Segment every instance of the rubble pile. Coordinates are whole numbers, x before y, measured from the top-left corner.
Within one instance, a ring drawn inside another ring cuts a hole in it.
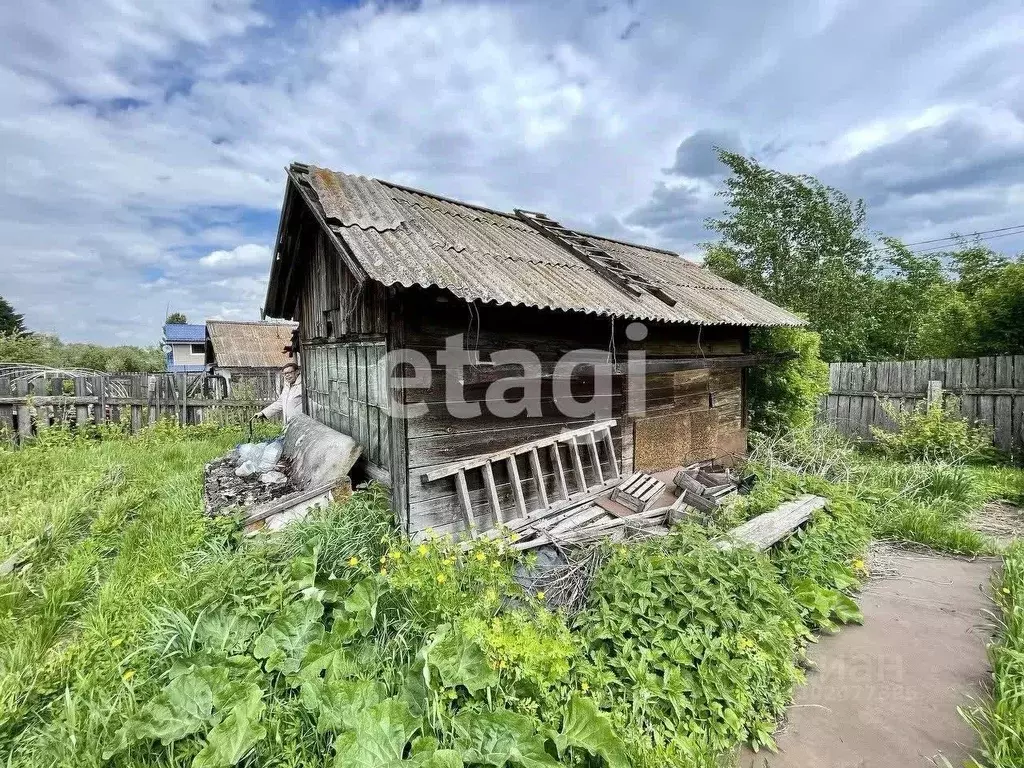
[[[225,456],[208,463],[205,468],[204,497],[206,514],[212,516],[228,514],[240,508],[246,508],[266,503],[290,494],[296,490],[290,479],[288,459],[281,457],[280,444],[276,442],[261,444],[244,444]]]

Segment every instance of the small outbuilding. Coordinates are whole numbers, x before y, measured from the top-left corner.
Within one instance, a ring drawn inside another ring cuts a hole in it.
[[[714,457],[727,463],[746,450],[745,368],[760,361],[748,348],[751,327],[802,325],[801,319],[669,251],[579,232],[535,211],[503,212],[379,180],[294,163],[290,166],[266,300],[266,315],[298,321],[306,413],[362,444],[365,473],[390,487],[395,515],[406,532],[480,530],[563,499],[590,493],[638,470],[658,471]]]
[[[254,388],[254,396],[265,399],[274,397],[281,387],[280,370],[286,363],[295,361],[292,354],[297,323],[284,321],[243,321],[207,320],[206,325],[205,348],[205,362],[209,372],[220,376],[228,382],[228,387],[243,383]]]

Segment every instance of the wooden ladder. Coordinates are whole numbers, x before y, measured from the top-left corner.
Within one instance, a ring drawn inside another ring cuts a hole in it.
[[[651,294],[669,306],[674,306],[677,302],[660,287],[634,270],[586,236],[563,226],[542,213],[515,209],[516,216],[546,237],[569,251],[582,261],[590,266],[604,278],[631,296],[638,297],[644,292]]]
[[[476,537],[475,515],[468,488],[467,471],[481,471],[486,499],[497,525],[538,512],[551,511],[577,503],[583,497],[595,495],[612,487],[620,482],[620,474],[610,429],[616,425],[616,420],[608,420],[525,443],[503,450],[444,465],[423,474],[423,481],[432,482],[454,475],[457,496],[468,530]],[[494,475],[494,466],[501,462],[507,464],[514,504],[514,514],[507,517],[499,501]],[[553,501],[548,498],[539,456],[542,450],[548,450],[555,473],[555,490],[559,497]],[[527,509],[523,487],[530,479],[535,483],[540,505],[537,509]],[[603,443],[607,454],[610,475],[606,478],[600,458],[598,443]],[[593,476],[589,479],[584,471],[581,449],[589,453]],[[568,446],[571,465],[568,469],[564,466],[559,447],[564,444]],[[524,455],[528,457],[529,472],[522,474],[516,458]],[[570,491],[567,475],[572,472],[575,490]]]

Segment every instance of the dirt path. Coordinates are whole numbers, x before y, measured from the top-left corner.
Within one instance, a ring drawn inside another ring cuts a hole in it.
[[[974,743],[974,735],[955,709],[982,691],[988,672],[984,646],[989,636],[985,611],[990,604],[985,594],[996,560],[966,561],[925,554],[880,549],[873,560],[874,577],[865,585],[860,602],[865,618],[864,626],[846,627],[835,637],[823,637],[809,655],[820,667],[808,675],[808,684],[798,690],[785,727],[778,736],[779,754],[741,752],[739,764],[743,768],[879,768],[943,765],[940,755],[959,768]]]

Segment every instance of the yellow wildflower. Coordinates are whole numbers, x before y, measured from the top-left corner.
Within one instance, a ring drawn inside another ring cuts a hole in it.
[[[417,549],[418,553],[421,557],[427,557],[429,553],[428,547],[424,544],[420,544]]]
[[[445,582],[447,578],[445,574],[442,573],[437,575],[436,579],[437,583],[441,584]]]
[[[130,681],[135,675],[135,669],[128,669],[123,673],[122,678],[125,682]]]
[[[354,556],[351,556],[348,561],[348,565],[353,567],[358,565],[360,561],[359,561],[358,557]]]
[[[397,561],[401,559],[402,553],[399,551],[394,551],[389,553],[389,557],[394,560]]]
[[[590,687],[588,683],[585,680],[581,685],[581,689],[585,692],[589,691]]]
[[[497,600],[498,596],[495,589],[491,588],[486,591],[485,595],[485,599],[490,602]]]
[[[491,568],[493,569],[497,569],[500,567],[500,563],[496,560],[491,562]]]
[[[486,555],[482,552],[477,552],[475,558],[476,556],[476,560],[481,561],[481,562],[486,560]]]
[[[542,591],[538,591],[536,594],[536,598],[539,600],[544,600],[546,594]]]

